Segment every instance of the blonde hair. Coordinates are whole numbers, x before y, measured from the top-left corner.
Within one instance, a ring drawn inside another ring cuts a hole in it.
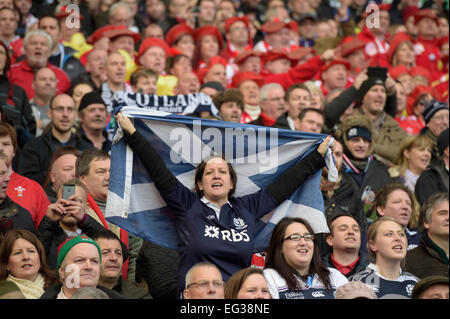
[[[401,145],[395,161],[399,169],[400,175],[404,176],[409,163],[408,159],[403,154],[405,150],[411,151],[414,148],[420,148],[427,147],[431,155],[432,147],[429,139],[424,135],[417,135],[415,136],[409,136],[403,141]]]
[[[376,237],[378,233],[378,229],[381,224],[387,221],[391,221],[399,225],[405,234],[406,237],[406,234],[404,228],[397,220],[391,217],[388,217],[384,216],[379,218],[370,225],[367,232],[367,249],[370,261],[373,263],[376,263],[376,253],[371,250],[370,247],[370,242],[374,242]]]

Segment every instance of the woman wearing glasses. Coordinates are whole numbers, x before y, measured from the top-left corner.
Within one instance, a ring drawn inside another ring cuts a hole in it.
[[[406,234],[403,226],[395,219],[391,217],[381,217],[371,224],[368,229],[368,236],[367,245],[370,259],[372,263],[367,266],[366,269],[350,277],[350,281],[361,281],[371,286],[379,298],[383,297],[387,299],[411,298],[413,289],[418,280],[418,278],[409,273],[402,271],[401,264],[406,256],[408,244]]]
[[[272,298],[277,299],[333,299],[335,290],[340,286],[348,282],[347,278],[334,268],[327,268],[323,263],[320,257],[320,253],[314,237],[314,232],[308,223],[304,220],[300,218],[296,218],[286,217],[281,220],[273,230],[267,253],[266,264],[264,275],[267,281]]]

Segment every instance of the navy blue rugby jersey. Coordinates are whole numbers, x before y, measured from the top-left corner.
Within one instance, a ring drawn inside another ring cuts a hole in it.
[[[378,298],[389,295],[393,298],[400,297],[404,297],[411,298],[412,292],[415,285],[419,280],[416,276],[404,271],[402,271],[400,276],[394,280],[389,280],[382,277],[376,270],[376,265],[371,263],[365,269],[354,275],[349,278],[350,281],[360,281],[368,285],[373,289],[376,294]]]

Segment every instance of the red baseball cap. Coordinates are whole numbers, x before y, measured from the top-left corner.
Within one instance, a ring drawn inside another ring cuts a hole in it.
[[[331,67],[335,65],[341,64],[345,66],[348,72],[351,68],[351,66],[349,62],[345,59],[340,58],[336,58],[333,60],[328,62],[323,66],[321,71],[324,72],[330,68]]]
[[[270,61],[274,61],[275,60],[284,58],[290,60],[292,66],[299,60],[291,56],[286,52],[282,50],[271,50],[267,52],[262,56],[263,64],[265,64]]]
[[[429,18],[433,20],[437,23],[439,23],[439,19],[435,12],[433,10],[429,9],[420,9],[414,16],[414,24],[417,25],[421,20],[425,18]]]
[[[364,49],[366,45],[366,42],[361,40],[358,38],[354,36],[350,37],[347,37],[341,41],[340,46],[339,44],[340,50],[340,55],[344,58],[345,58],[351,54],[361,49]]]

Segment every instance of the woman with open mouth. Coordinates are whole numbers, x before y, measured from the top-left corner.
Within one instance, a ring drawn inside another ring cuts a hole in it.
[[[184,186],[168,169],[158,153],[139,131],[137,131],[129,118],[125,117],[119,112],[116,117],[125,134],[125,140],[141,160],[149,175],[161,195],[174,215],[175,226],[178,236],[180,258],[178,290],[180,294],[185,287],[185,275],[192,266],[202,261],[208,261],[213,263],[220,269],[224,282],[236,272],[251,265],[251,261],[257,220],[269,213],[291,196],[294,192],[307,178],[318,170],[325,166],[324,155],[331,137],[327,137],[318,148],[285,172],[269,186],[249,195],[241,197],[233,197],[237,182],[237,176],[231,164],[218,155],[202,161],[197,167],[194,180],[195,192]]]
[[[411,298],[413,288],[419,279],[413,275],[400,269],[407,252],[407,237],[403,226],[395,219],[391,217],[381,217],[371,224],[368,230],[367,246],[369,255],[371,262],[364,270],[350,277],[350,281],[361,281],[370,286],[374,291],[378,298],[389,299],[400,299]]]

